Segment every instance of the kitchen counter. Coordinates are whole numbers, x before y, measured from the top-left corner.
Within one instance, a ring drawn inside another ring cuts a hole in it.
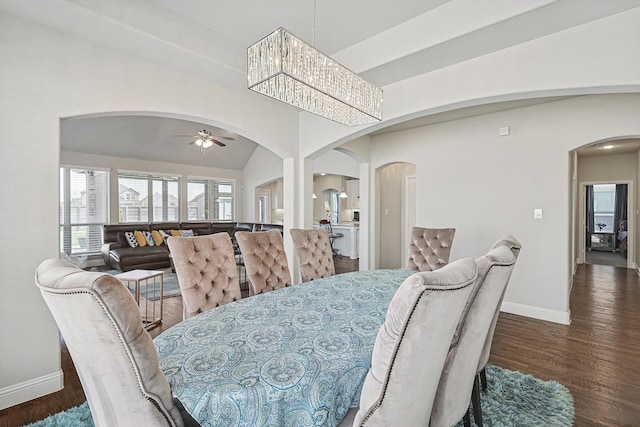
[[[344,222],[346,223],[332,224],[332,229],[335,234],[341,234],[342,236],[335,239],[333,243],[333,248],[337,250],[339,256],[346,256],[351,259],[355,259],[359,258],[359,222]],[[314,228],[321,226],[317,223],[314,224]]]

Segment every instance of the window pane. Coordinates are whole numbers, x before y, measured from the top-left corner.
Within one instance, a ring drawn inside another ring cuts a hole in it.
[[[99,252],[102,244],[102,236],[103,226],[108,220],[108,172],[97,170],[69,168],[61,167],[60,172],[60,199],[61,251],[72,254],[81,253]]]
[[[234,180],[229,180],[198,178],[188,178],[188,203],[189,219],[194,220],[213,220],[230,221],[234,219]]]
[[[601,185],[594,185],[594,223],[596,232],[613,233],[613,221],[615,206],[615,184],[605,184]]]
[[[119,185],[119,223],[144,222],[148,222],[148,179],[144,176],[134,176],[120,175],[118,179]]]
[[[152,198],[153,204],[153,217],[152,221],[179,221],[179,198],[178,196],[179,186],[176,178],[170,177],[154,177],[152,182],[153,194]]]
[[[188,220],[209,220],[208,209],[208,197],[206,181],[197,181],[189,181],[187,185],[188,199]]]

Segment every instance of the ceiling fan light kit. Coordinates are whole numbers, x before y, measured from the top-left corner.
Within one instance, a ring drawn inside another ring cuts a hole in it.
[[[227,145],[218,139],[233,140],[235,139],[233,137],[221,136],[215,136],[205,129],[197,132],[194,136],[195,140],[191,141],[190,144],[194,144],[199,147],[203,155],[207,154],[206,153],[206,149],[211,147],[215,144],[221,147],[225,147]],[[178,137],[189,135],[172,135]]]
[[[247,49],[248,65],[248,85],[249,89],[326,118],[348,126],[355,126],[382,121],[382,90],[363,79],[353,72],[320,52],[283,28],[279,28]]]

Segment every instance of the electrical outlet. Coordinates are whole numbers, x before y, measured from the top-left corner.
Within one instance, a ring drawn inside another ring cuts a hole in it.
[[[543,218],[543,214],[542,209],[534,209],[534,219],[541,219]]]

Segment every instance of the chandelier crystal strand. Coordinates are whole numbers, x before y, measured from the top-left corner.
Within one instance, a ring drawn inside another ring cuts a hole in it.
[[[247,49],[248,59],[248,87],[252,90],[307,111],[349,126],[353,126],[376,122],[382,120],[382,90],[373,85],[282,28],[274,32]]]

